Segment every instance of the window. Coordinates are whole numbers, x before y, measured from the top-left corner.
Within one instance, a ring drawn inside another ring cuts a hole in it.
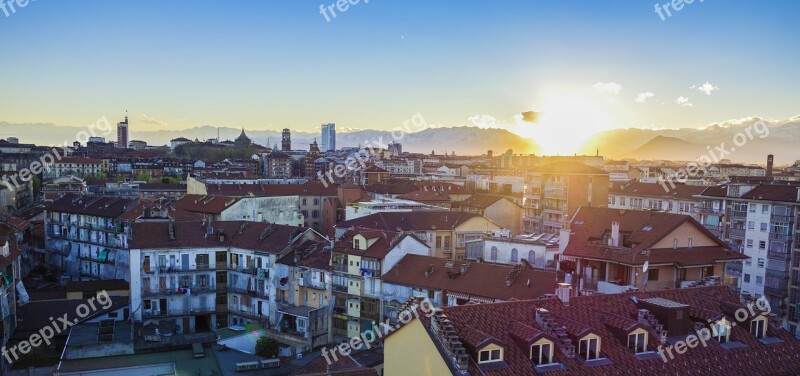
[[[769,213],[769,206],[766,204],[762,204],[762,214],[766,214]]]
[[[491,249],[490,258],[491,261],[496,261],[497,259],[497,255],[498,251],[497,247],[493,246]]]
[[[648,270],[648,281],[652,282],[654,281],[658,281],[659,275],[659,269],[652,269]]]
[[[746,240],[747,246],[747,248],[752,248],[754,243],[753,239],[748,239]]]
[[[765,264],[765,260],[762,258],[758,258],[758,266],[759,268],[763,268]]]
[[[759,249],[762,250],[766,249],[766,241],[759,241]]]
[[[361,249],[360,244],[360,239],[353,239],[353,248],[356,249]]]
[[[729,340],[731,326],[729,322],[723,318],[723,319],[716,321],[712,326],[712,331],[714,338],[721,343],[727,343]]]
[[[479,363],[486,363],[493,362],[502,361],[502,349],[491,349],[489,350],[484,350],[480,351],[479,356]]]
[[[689,237],[691,238],[688,238],[688,242],[687,245],[690,249],[692,247],[693,243],[693,238]]]
[[[768,224],[766,223],[761,223],[760,226],[760,231],[762,232],[766,232],[768,229]]]
[[[757,204],[752,203],[750,204],[749,205],[749,210],[751,213],[755,213],[756,211],[756,206]]]
[[[579,345],[579,353],[583,359],[587,360],[591,360],[599,358],[599,338],[588,338],[580,340]]]
[[[750,330],[751,334],[752,334],[757,338],[764,338],[766,335],[766,330],[767,320],[764,316],[759,316],[751,321]]]
[[[545,365],[551,363],[552,355],[552,351],[553,347],[551,343],[548,342],[546,343],[535,344],[531,346],[531,353],[530,358],[535,365]]]
[[[755,226],[755,225],[754,221],[748,221],[748,229],[750,230],[754,230]]]
[[[317,210],[313,210],[312,213],[312,218],[318,218],[319,216],[319,211]]]
[[[445,236],[443,237],[444,243],[444,248],[445,250],[449,250],[451,249],[450,245],[451,241],[451,237],[449,236]]]
[[[302,204],[303,206],[307,205],[307,199],[305,198],[302,199]]]
[[[750,274],[746,274],[745,272],[744,277],[744,282],[746,283],[750,283],[751,279],[751,278]]]
[[[314,198],[313,203],[314,201],[314,205],[319,205],[320,203],[320,199],[318,198]]]
[[[628,348],[632,350],[636,353],[641,353],[646,351],[647,345],[647,334],[643,330],[640,332],[635,332],[628,335]]]
[[[511,261],[512,263],[516,263],[519,262],[518,251],[515,247],[511,251]]]

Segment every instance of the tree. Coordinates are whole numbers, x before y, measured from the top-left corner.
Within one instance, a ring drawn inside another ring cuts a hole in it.
[[[261,336],[256,343],[255,352],[257,356],[268,358],[273,358],[277,357],[280,350],[280,345],[278,341],[273,338],[265,336]]]
[[[141,181],[143,181],[149,183],[152,177],[151,177],[150,173],[146,172],[141,172],[137,175],[136,180]]]

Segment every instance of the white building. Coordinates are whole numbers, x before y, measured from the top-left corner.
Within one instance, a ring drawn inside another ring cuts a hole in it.
[[[336,151],[336,131],[334,123],[329,123],[321,125],[321,152]]]

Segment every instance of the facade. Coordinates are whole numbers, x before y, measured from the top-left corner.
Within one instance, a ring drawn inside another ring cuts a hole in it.
[[[649,210],[678,214],[692,215],[695,219],[700,220],[699,213],[694,209],[700,205],[700,200],[697,196],[706,190],[707,186],[701,186],[677,184],[673,187],[661,184],[633,182],[613,184],[609,191],[608,207],[616,209]]]
[[[191,142],[192,141],[188,139],[183,137],[179,137],[179,138],[172,139],[170,142],[170,149],[174,151],[178,146]]]
[[[364,331],[372,328],[378,322],[384,321],[381,278],[402,258],[409,254],[429,256],[431,250],[424,242],[412,235],[397,233],[399,232],[355,228],[339,236],[333,248],[331,258],[333,278],[331,284],[333,292],[333,308],[332,325],[334,338],[348,338],[357,337]]]
[[[419,239],[425,242],[431,250],[431,255],[436,257],[460,260],[465,257],[465,242],[480,238],[487,232],[500,231],[500,226],[483,217],[473,213],[459,212],[436,211],[426,212],[416,211],[412,212],[381,212],[342,222],[336,226],[336,234],[338,239],[351,228],[365,228],[386,231],[397,231],[415,235]]]
[[[539,267],[554,267],[559,250],[558,235],[542,234],[534,238],[511,238],[504,236],[486,236],[482,238],[466,242],[466,259],[498,264],[515,265],[520,263],[524,260],[527,264]]]
[[[97,197],[68,194],[55,200],[45,208],[45,243],[48,255],[48,261],[74,278],[103,279],[121,279],[129,281],[130,270],[128,240],[131,222],[141,213],[142,206],[140,200],[102,196]]]
[[[336,129],[334,123],[328,123],[321,126],[321,152],[336,151]]]
[[[72,156],[46,162],[43,165],[43,177],[46,179],[52,179],[65,176],[73,175],[84,178],[89,177],[96,177],[104,171],[104,162],[100,159],[77,157],[70,157]]]
[[[237,221],[211,223],[195,221],[184,222],[161,221],[157,222],[138,222],[133,225],[130,247],[131,253],[131,299],[132,307],[143,307],[133,312],[134,320],[145,323],[151,320],[167,321],[180,333],[194,333],[214,331],[229,326],[257,323],[272,329],[278,321],[279,290],[288,286],[288,267],[279,267],[276,260],[308,241],[322,242],[323,238],[316,233],[299,227]]]
[[[523,211],[522,207],[507,197],[498,195],[475,194],[463,201],[457,203],[457,210],[478,214],[486,218],[505,229],[509,230],[511,235],[517,235],[521,233],[521,224]]]
[[[541,232],[558,233],[567,223],[570,217],[579,206],[602,207],[607,206],[609,187],[609,177],[608,172],[591,166],[575,162],[557,162],[551,164],[538,167],[525,175],[527,189],[524,196],[524,207],[525,211],[522,223],[522,231],[526,233],[537,233]]]
[[[205,219],[213,221],[234,221],[241,220],[255,222],[266,222],[283,225],[300,226],[304,225],[304,218],[298,207],[299,196],[257,197],[234,197],[199,195],[194,194],[185,196],[174,203],[175,210],[193,214],[198,219]],[[172,213],[173,217],[177,216],[184,217],[183,215]]]
[[[602,208],[581,207],[571,221],[568,229],[563,230],[560,246],[564,253],[559,257],[559,269],[578,275],[571,283],[577,285],[576,292],[612,294],[633,290],[650,291],[667,288],[680,288],[723,283],[734,287],[738,285],[737,277],[727,275],[726,262],[738,262],[749,257],[733,251],[690,216],[656,212],[648,212]]]
[[[124,121],[117,124],[117,145],[116,143],[117,148],[121,148],[126,149],[129,145],[129,128],[128,117],[126,116]]]

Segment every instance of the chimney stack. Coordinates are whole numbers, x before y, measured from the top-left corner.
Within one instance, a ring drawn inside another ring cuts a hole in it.
[[[619,247],[620,245],[619,239],[620,235],[620,226],[619,222],[615,221],[612,222],[611,237],[611,246],[615,247]]]
[[[768,178],[772,178],[773,174],[773,168],[774,156],[773,154],[769,154],[767,158],[766,173],[766,177]]]

